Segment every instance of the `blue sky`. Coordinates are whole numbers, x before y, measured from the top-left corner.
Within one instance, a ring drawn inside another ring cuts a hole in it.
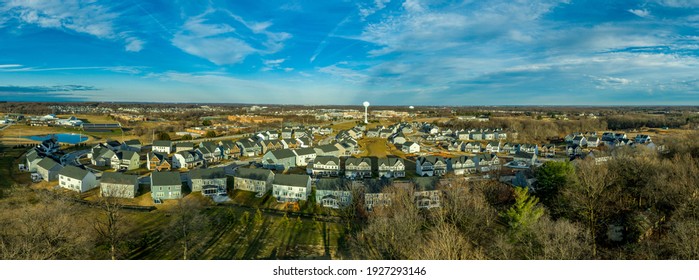
[[[79,1],[26,1],[0,0],[0,100],[198,102],[309,104],[359,104],[365,100],[384,105],[699,105],[699,0],[613,1],[431,1],[411,0],[329,1],[269,0],[247,1]]]

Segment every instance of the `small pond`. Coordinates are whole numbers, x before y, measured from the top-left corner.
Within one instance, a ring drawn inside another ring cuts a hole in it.
[[[76,144],[88,140],[88,137],[84,135],[68,133],[58,133],[60,134],[37,135],[24,137],[26,138],[37,141],[43,141],[49,139],[53,136],[55,136],[60,143]]]

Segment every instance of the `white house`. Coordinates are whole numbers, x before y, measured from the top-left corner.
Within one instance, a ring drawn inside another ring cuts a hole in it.
[[[416,171],[419,176],[441,176],[446,174],[447,170],[447,163],[443,157],[439,156],[425,156],[423,157],[418,157],[416,161]]]
[[[416,153],[420,152],[420,146],[418,143],[410,141],[408,141],[404,143],[401,148],[402,152],[407,153]]]
[[[100,180],[100,190],[101,196],[106,197],[134,198],[138,192],[139,187],[137,175],[129,175],[121,173],[115,172],[104,172]]]
[[[81,193],[97,187],[98,185],[96,178],[94,174],[86,170],[73,166],[66,166],[58,173],[59,185],[60,187],[79,192]]]
[[[274,176],[273,185],[273,195],[277,200],[279,202],[291,202],[306,201],[311,192],[311,177],[307,175],[283,174],[278,174]]]
[[[157,152],[169,154],[173,152],[172,146],[172,141],[166,140],[157,140],[153,142],[152,146],[152,150],[153,152]]]

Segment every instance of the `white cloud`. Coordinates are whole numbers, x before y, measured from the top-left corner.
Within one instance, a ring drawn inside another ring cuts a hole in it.
[[[7,68],[16,68],[21,67],[24,65],[18,64],[0,64],[0,69]]]
[[[90,35],[102,39],[117,41],[121,41],[127,45],[126,49],[130,51],[136,51],[138,45],[133,45],[134,40],[124,36],[117,29],[115,22],[120,16],[118,13],[112,12],[110,8],[99,4],[93,0],[40,1],[31,1],[7,0],[2,2],[6,14],[13,17],[26,24],[30,24],[45,28],[57,29]],[[143,45],[142,40],[140,45]]]
[[[650,11],[646,9],[630,9],[627,11],[637,16],[642,18],[646,18],[650,16]]]
[[[686,8],[699,7],[699,0],[657,0],[656,2],[661,5],[669,7],[680,8]]]
[[[126,50],[132,52],[138,52],[142,50],[143,48],[144,43],[142,40],[134,38],[130,38],[128,41],[128,43],[125,47]]]
[[[286,60],[282,58],[282,59],[267,60],[263,60],[264,68],[263,66],[262,71],[271,71],[277,69],[281,69],[281,64]]]
[[[367,17],[379,11],[383,10],[386,6],[386,4],[390,3],[391,0],[374,0],[374,1],[373,5],[362,5],[360,4],[358,8],[359,10],[360,17],[363,21]]]
[[[179,31],[175,33],[171,41],[173,45],[188,53],[205,59],[217,65],[227,65],[240,63],[248,56],[255,53],[262,54],[271,54],[280,51],[283,47],[283,42],[291,37],[288,33],[280,32],[273,32],[266,30],[271,26],[271,22],[250,22],[246,21],[241,17],[226,11],[225,12],[234,19],[242,24],[253,33],[262,36],[262,41],[263,48],[256,48],[246,41],[235,28],[225,23],[211,23],[207,17],[214,10],[210,10],[202,14],[188,19]]]

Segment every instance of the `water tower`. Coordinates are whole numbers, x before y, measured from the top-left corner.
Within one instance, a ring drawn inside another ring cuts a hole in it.
[[[365,108],[365,124],[368,124],[368,108],[370,105],[371,104],[367,101],[363,102],[363,104]]]

